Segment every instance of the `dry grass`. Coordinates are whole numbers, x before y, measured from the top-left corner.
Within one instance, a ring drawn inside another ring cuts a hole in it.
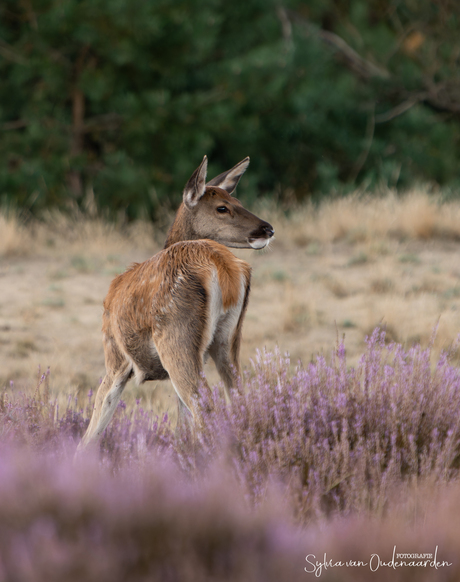
[[[31,249],[31,239],[29,231],[25,229],[16,215],[12,213],[4,214],[0,213],[0,257],[7,257],[24,256],[28,255]]]
[[[434,196],[423,190],[413,190],[401,197],[391,190],[381,195],[367,196],[356,195],[344,198],[326,201],[317,208],[310,205],[295,209],[287,220],[278,210],[277,216],[280,227],[278,231],[278,238],[301,247],[311,247],[314,242],[328,243],[342,241],[353,243],[367,242],[383,239],[405,240],[409,239],[428,240],[435,238],[460,240],[460,204],[456,201],[448,202],[441,204],[439,196]]]
[[[460,265],[457,258],[460,248],[460,202],[443,203],[423,191],[415,191],[400,199],[392,191],[376,198],[353,197],[326,202],[318,208],[307,206],[299,208],[288,217],[272,205],[262,202],[255,212],[275,225],[276,239],[268,252],[238,251],[238,255],[253,265],[253,286],[243,334],[242,365],[248,365],[257,348],[280,346],[281,350],[290,352],[293,364],[299,359],[306,363],[318,353],[330,354],[337,336],[345,333],[349,362],[355,363],[363,348],[365,336],[381,321],[387,326],[389,336],[408,345],[420,341],[426,345],[436,324],[440,319],[434,354],[451,344],[460,331]],[[43,221],[24,225],[18,217],[0,214],[0,385],[8,385],[12,379],[17,387],[32,384],[38,365],[52,368],[52,391],[61,394],[79,394],[82,402],[90,386],[94,388],[105,371],[100,331],[103,299],[112,278],[134,261],[143,261],[160,249],[165,235],[165,227],[141,222],[112,224],[98,217],[48,215]],[[161,410],[175,411],[175,401],[167,381],[154,393],[151,383],[140,387],[131,385],[125,394],[129,402],[140,396],[146,405]],[[209,363],[206,371],[211,381],[219,379]]]

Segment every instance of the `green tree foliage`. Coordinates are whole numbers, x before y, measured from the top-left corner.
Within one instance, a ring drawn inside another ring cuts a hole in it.
[[[0,198],[34,210],[83,202],[87,191],[94,191],[98,204],[113,211],[126,210],[130,216],[155,212],[156,207],[170,197],[177,204],[183,184],[206,152],[210,159],[210,174],[219,173],[249,154],[252,159],[251,171],[245,181],[247,194],[278,192],[300,198],[361,185],[406,186],[417,179],[456,186],[458,178],[460,91],[458,56],[460,52],[460,12],[455,0],[327,0],[298,1],[248,0],[231,3],[217,0],[1,0],[0,13]]]

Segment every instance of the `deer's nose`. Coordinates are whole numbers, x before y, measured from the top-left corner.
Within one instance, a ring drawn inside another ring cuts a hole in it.
[[[259,225],[256,230],[254,230],[251,234],[251,238],[263,238],[270,239],[274,234],[274,230],[272,226],[267,222],[263,221],[260,221]]]
[[[268,238],[271,238],[274,234],[274,230],[272,226],[268,223],[267,223],[263,225],[262,229]]]

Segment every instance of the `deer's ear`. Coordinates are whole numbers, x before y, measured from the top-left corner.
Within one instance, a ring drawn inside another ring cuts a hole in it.
[[[196,205],[205,192],[206,185],[207,163],[207,156],[205,155],[199,167],[194,172],[184,188],[183,195],[183,201],[187,207],[192,208]]]
[[[217,176],[207,183],[207,186],[216,186],[225,190],[230,194],[234,191],[241,177],[249,165],[250,159],[251,158],[247,157],[240,162],[231,169]]]

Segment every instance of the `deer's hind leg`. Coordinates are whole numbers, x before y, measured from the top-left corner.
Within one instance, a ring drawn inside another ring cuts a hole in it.
[[[180,349],[173,349],[170,345],[163,350],[161,346],[158,350],[163,366],[167,371],[177,396],[179,400],[178,405],[178,423],[180,424],[189,421],[191,416],[196,425],[201,426],[204,421],[203,413],[209,412],[212,406],[210,401],[206,410],[202,410],[198,405],[199,389],[202,386],[211,393],[210,388],[204,376],[203,365],[203,356],[191,346],[185,345],[186,338],[185,337]]]
[[[152,316],[155,322],[152,338],[162,366],[170,378],[178,399],[178,424],[192,420],[196,426],[203,426],[205,419],[205,413],[210,411],[213,405],[210,397],[203,410],[203,403],[198,402],[202,385],[211,396],[211,391],[204,375],[204,356],[212,334],[209,328],[209,295],[201,275],[189,271],[180,278],[175,279],[166,290],[164,296],[155,304]]]
[[[210,393],[210,388],[204,376],[204,347],[201,338],[201,331],[197,327],[195,322],[194,337],[187,325],[181,326],[172,321],[161,333],[156,335],[155,340],[157,352],[161,360],[162,365],[168,374],[178,398],[178,424],[191,421],[191,417],[196,425],[201,426],[204,421],[203,413],[209,412],[212,407],[211,400],[205,411],[198,404],[199,390],[201,386]]]

